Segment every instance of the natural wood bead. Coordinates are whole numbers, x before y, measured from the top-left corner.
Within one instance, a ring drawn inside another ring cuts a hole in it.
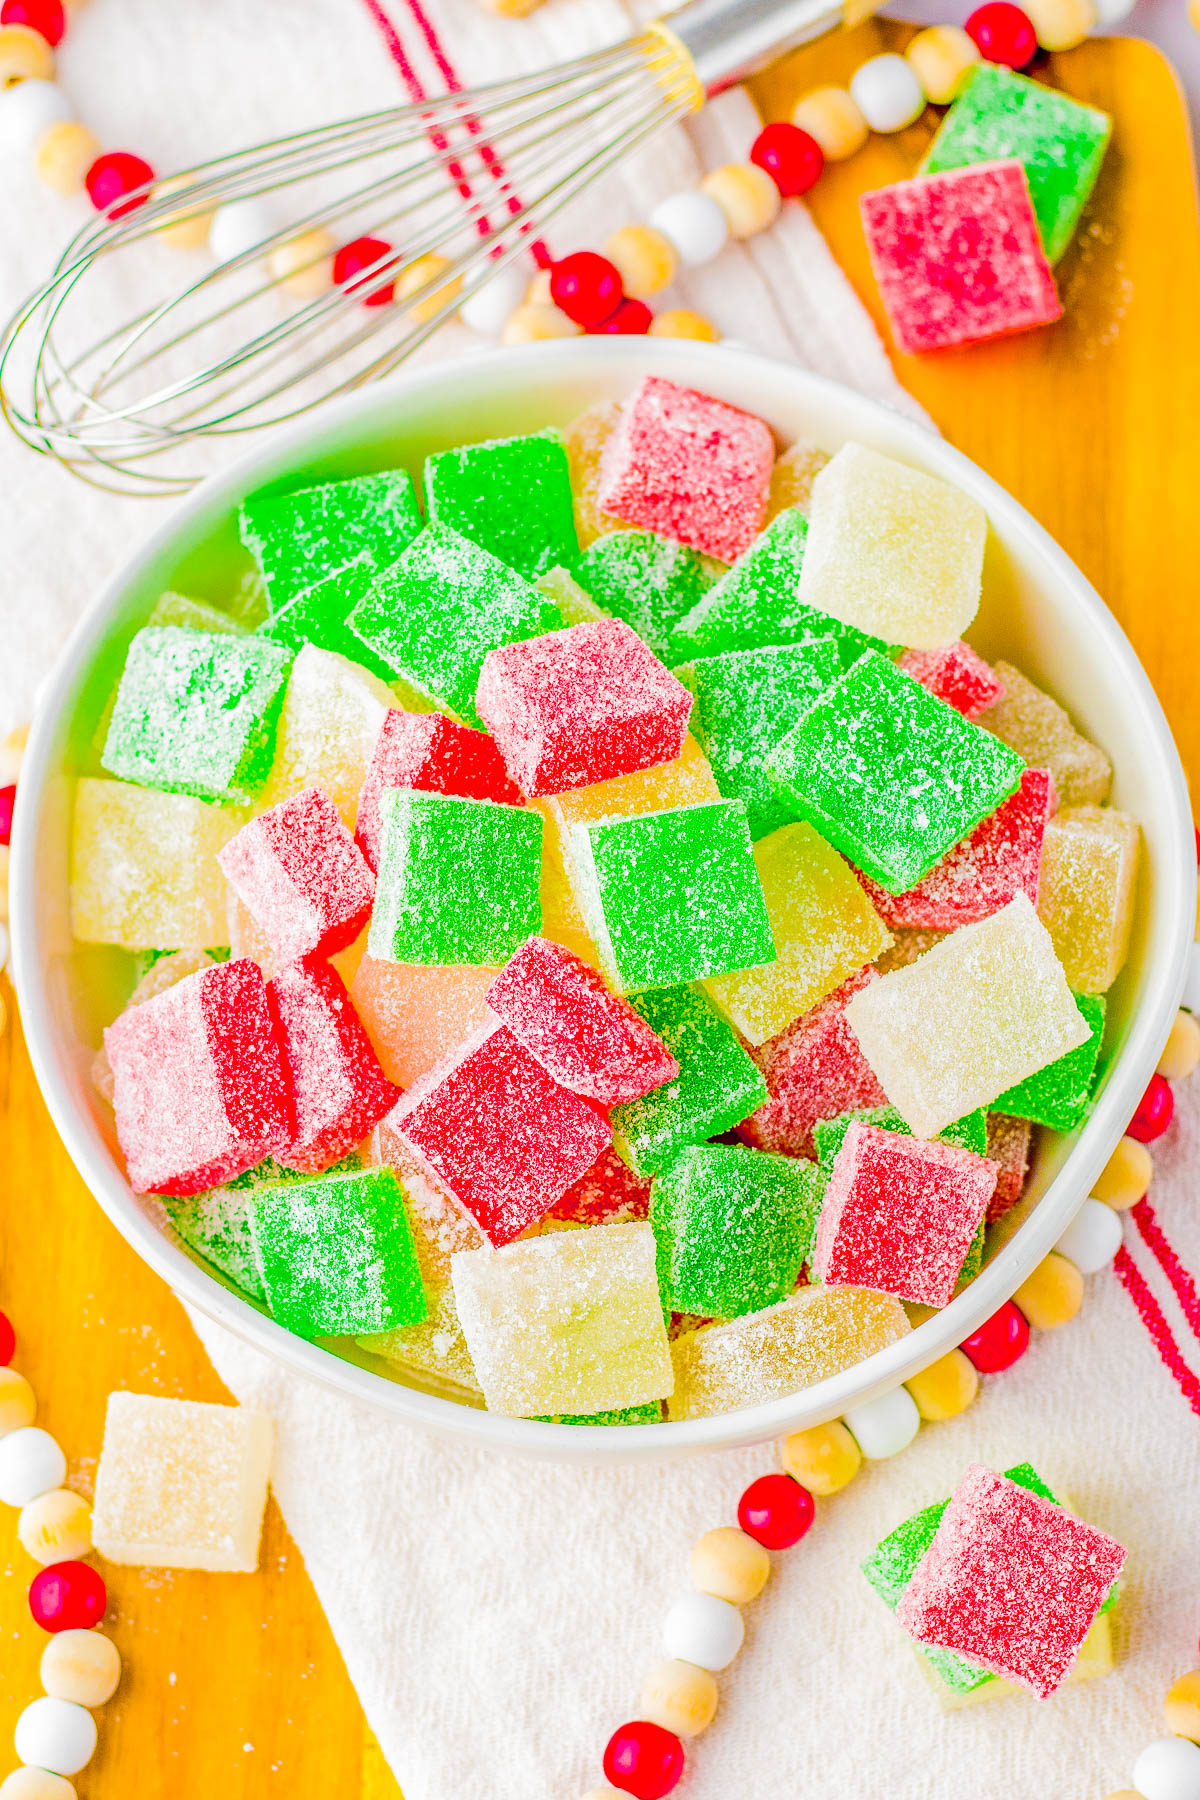
[[[42,1495],[21,1509],[17,1525],[18,1536],[27,1553],[42,1565],[84,1557],[92,1548],[91,1511],[86,1501],[69,1489],[59,1488]]]
[[[1082,1304],[1084,1292],[1084,1279],[1076,1265],[1057,1252],[1050,1252],[1013,1295],[1016,1304],[1032,1326],[1040,1330],[1051,1330],[1066,1323],[1077,1314]]]
[[[542,4],[544,0],[479,0],[485,9],[498,16],[513,18],[523,18],[529,16]]]
[[[683,1738],[690,1738],[704,1731],[712,1721],[718,1705],[719,1691],[714,1675],[708,1670],[683,1661],[667,1659],[652,1669],[642,1685],[639,1706],[640,1716]]]
[[[726,164],[711,172],[700,184],[701,191],[716,201],[725,217],[731,236],[737,240],[744,240],[769,227],[779,213],[781,202],[779,190],[770,175],[756,165],[747,162]]]
[[[647,301],[669,286],[676,272],[677,260],[673,246],[662,233],[647,225],[632,225],[621,228],[609,236],[604,246],[604,253],[619,271],[626,295]]]
[[[192,213],[158,227],[158,235],[165,244],[174,249],[187,250],[203,249],[208,245],[215,209],[200,213]],[[155,186],[155,198],[161,198],[191,185],[191,177],[177,176],[164,179]]]
[[[1023,8],[1034,27],[1039,46],[1048,52],[1059,52],[1068,50],[1083,42],[1098,21],[1093,0],[1023,0]]]
[[[554,306],[526,302],[511,315],[501,335],[502,344],[510,345],[582,335],[582,329]]]
[[[590,1789],[582,1796],[582,1800],[628,1800],[628,1795],[605,1784]]]
[[[828,1497],[845,1487],[859,1470],[862,1454],[850,1431],[841,1421],[834,1421],[806,1430],[792,1433],[780,1441],[780,1454],[785,1471],[817,1497]]]
[[[976,1369],[962,1350],[957,1347],[905,1382],[923,1420],[930,1422],[944,1421],[961,1413],[972,1403],[978,1392],[979,1378]]]
[[[904,54],[931,102],[937,105],[947,105],[957,96],[966,82],[974,65],[980,61],[980,52],[966,31],[955,25],[942,25],[924,29],[912,40]]]
[[[0,743],[0,786],[17,782],[27,743],[30,729],[28,723],[12,729]]]
[[[1179,1011],[1157,1066],[1157,1072],[1169,1080],[1181,1079],[1191,1074],[1200,1062],[1200,1022],[1191,1013]]]
[[[11,1772],[0,1785],[0,1800],[75,1800],[76,1790],[67,1779],[51,1772],[33,1767],[19,1767]]]
[[[277,246],[270,253],[266,261],[269,274],[289,295],[304,299],[316,298],[328,291],[333,284],[333,259],[337,246],[333,234],[323,227],[317,227]]]
[[[53,1697],[91,1708],[105,1704],[115,1691],[120,1678],[121,1658],[114,1643],[97,1630],[70,1629],[57,1634],[43,1652],[40,1669],[43,1688]]]
[[[770,1575],[770,1558],[765,1548],[736,1527],[718,1527],[703,1535],[694,1546],[689,1563],[689,1575],[694,1588],[737,1605],[746,1604],[760,1593]]]
[[[15,1370],[9,1367],[0,1367],[0,1437],[31,1424],[36,1414],[36,1397],[28,1381]]]
[[[40,33],[25,25],[0,25],[0,89],[9,87],[27,79],[53,81],[55,72],[55,57],[52,48]]]
[[[9,881],[10,849],[9,845],[0,845],[0,922],[8,923],[9,915]]]
[[[60,120],[48,128],[39,138],[34,153],[35,172],[43,183],[59,194],[70,196],[84,191],[84,177],[100,152],[100,141],[84,124],[75,120]]]
[[[1189,21],[1196,30],[1200,32],[1200,0],[1188,0],[1188,7],[1187,9]]]
[[[828,453],[807,442],[796,442],[775,461],[771,477],[767,518],[768,523],[782,511],[797,505],[807,514],[813,482],[817,473],[830,459]]]
[[[706,342],[716,342],[720,340],[721,334],[714,324],[703,315],[690,309],[676,308],[664,310],[655,316],[649,328],[649,335],[656,337],[688,339]]]
[[[792,122],[816,140],[827,161],[843,160],[855,154],[867,140],[870,129],[847,89],[835,86],[825,86],[812,90],[803,96],[793,109]]]
[[[532,305],[552,305],[551,289],[552,271],[548,267],[537,271],[531,279],[525,293],[524,303]]]
[[[452,265],[449,257],[436,253],[429,253],[419,258],[402,270],[395,283],[395,297],[397,304],[403,305],[408,318],[418,325],[429,322],[456,298],[462,287],[462,276],[455,276],[434,289],[430,286]],[[405,304],[416,293],[424,295],[412,305]]]
[[[1200,1744],[1200,1670],[1191,1670],[1177,1679],[1168,1692],[1164,1706],[1164,1718],[1169,1732]]]
[[[1143,1198],[1149,1187],[1153,1172],[1153,1163],[1149,1150],[1139,1141],[1126,1136],[1119,1141],[1107,1164],[1092,1186],[1092,1197],[1102,1200],[1119,1211],[1127,1210]]]

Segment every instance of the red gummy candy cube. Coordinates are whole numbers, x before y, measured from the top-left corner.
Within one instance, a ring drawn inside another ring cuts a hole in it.
[[[628,400],[604,448],[597,497],[597,507],[633,525],[676,540],[729,564],[745,551],[764,525],[774,452],[773,436],[763,421],[724,402],[658,377],[647,377]]]
[[[311,788],[286,799],[250,821],[217,854],[222,870],[282,961],[287,962],[312,952],[332,953],[351,944],[366,924],[375,892],[372,872],[332,803],[318,788]]]
[[[735,1129],[739,1138],[761,1149],[814,1158],[813,1126],[820,1120],[836,1117],[842,1113],[887,1105],[887,1097],[845,1019],[845,1008],[854,994],[879,977],[868,968],[847,980],[840,988],[760,1047],[746,1046],[767,1080],[770,1098]]]
[[[918,1643],[944,1648],[961,1655],[1004,1678],[1027,1686],[1044,1699],[1063,1682],[1127,1554],[1113,1538],[988,1468],[971,1465],[955,1490],[932,1542],[900,1600],[896,1618]]]
[[[551,1208],[547,1216],[584,1225],[597,1225],[639,1221],[648,1219],[652,1187],[650,1181],[638,1176],[614,1150],[606,1149],[592,1166]]]
[[[287,1168],[315,1175],[344,1157],[372,1131],[400,1097],[400,1090],[386,1078],[337,970],[314,955],[289,963],[267,983],[267,997],[275,1019],[292,1098],[296,1129],[288,1145],[277,1153],[277,1160]]]
[[[679,1064],[663,1042],[627,1001],[612,995],[595,969],[564,947],[543,937],[533,937],[513,956],[487,991],[487,1003],[524,1047],[558,1083],[572,1091],[607,1105],[634,1100],[680,1075]]]
[[[182,1197],[224,1183],[281,1149],[292,1137],[293,1123],[285,1072],[260,968],[248,958],[208,966],[141,1005],[130,1008],[105,1030],[104,1042],[112,1070],[117,1134],[134,1190]]]
[[[358,803],[356,840],[371,869],[377,870],[382,829],[379,802],[381,793],[390,788],[408,788],[517,806],[524,805],[524,797],[508,776],[497,744],[487,733],[435,714],[414,714],[392,709],[386,713],[374,747]]]
[[[972,165],[908,180],[862,195],[860,205],[870,257],[897,345],[907,352],[927,351],[1014,333],[1056,320],[1063,311],[1049,262],[1045,256],[1023,166],[1015,159]]]
[[[627,624],[614,619],[580,624],[533,639],[493,648],[485,658],[476,693],[476,708],[496,738],[509,774],[527,796],[543,796],[592,785],[677,759],[681,754],[693,697]]]
[[[833,1166],[819,1218],[812,1270],[827,1285],[849,1285],[886,1293],[913,1303],[942,1307],[952,1298],[965,1258],[992,1196],[998,1175],[995,1165],[969,1151],[855,1122],[849,1127]]]
[[[990,666],[965,641],[959,640],[935,649],[907,649],[899,659],[899,666],[929,691],[972,721],[1004,696],[1004,686]]]
[[[598,1109],[556,1083],[504,1025],[485,1023],[405,1094],[388,1121],[432,1173],[465,1207],[494,1246],[502,1247],[542,1218],[611,1143],[611,1128]]]
[[[891,929],[953,929],[988,917],[1024,892],[1036,907],[1045,827],[1058,805],[1053,780],[1047,770],[1026,769],[1014,794],[957,846],[919,883],[900,895],[889,894],[866,876],[859,876],[873,904]]]

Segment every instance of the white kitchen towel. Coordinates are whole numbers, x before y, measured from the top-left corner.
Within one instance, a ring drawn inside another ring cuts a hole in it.
[[[1200,1521],[1199,1309],[1144,1213],[1123,1283],[1110,1273],[1091,1279],[1084,1316],[1058,1335],[1040,1336],[1017,1369],[993,1380],[963,1419],[925,1431],[901,1459],[871,1468],[827,1506],[803,1545],[778,1557],[769,1589],[750,1611],[747,1647],[721,1681],[722,1711],[691,1757],[686,1800],[876,1800],[1007,1800],[1014,1791],[1080,1800],[1123,1786],[1134,1753],[1155,1730],[1165,1681],[1192,1662],[1199,1611],[1193,1546]],[[688,1548],[698,1532],[730,1518],[742,1485],[774,1462],[770,1446],[651,1469],[586,1471],[502,1460],[409,1432],[286,1375],[209,1322],[195,1321],[218,1369],[238,1398],[271,1410],[280,1428],[275,1488],[379,1739],[409,1800],[572,1800],[599,1780],[599,1753],[612,1726],[636,1712],[639,1673],[655,1661],[663,1610],[684,1583]],[[907,1512],[947,1491],[972,1457],[999,1467],[1029,1456],[1132,1551],[1119,1619],[1120,1672],[1093,1690],[1069,1690],[1045,1704],[1019,1698],[943,1718],[898,1631],[856,1572],[861,1556]],[[139,148],[163,171],[263,136],[387,103],[399,90],[397,48],[429,92],[444,78],[417,0],[98,1],[75,17],[61,59],[62,81],[106,144]],[[27,716],[39,678],[92,592],[165,513],[158,502],[116,501],[91,492],[6,439],[0,445],[6,583],[0,727]],[[802,206],[791,202],[773,230],[687,279],[679,291],[743,341],[799,360],[915,413],[894,379],[874,330]],[[548,61],[619,34],[628,19],[615,0],[555,0],[526,22],[491,20],[470,0],[426,0],[437,37],[464,78]],[[593,242],[717,160],[744,155],[754,124],[736,93],[687,130],[673,133],[550,235],[557,249]],[[0,193],[0,295],[10,303],[44,270],[79,214],[11,172]],[[1183,1265],[1200,1269],[1200,1230],[1190,1200],[1200,1146],[1200,1095],[1189,1096],[1163,1147],[1153,1202]]]

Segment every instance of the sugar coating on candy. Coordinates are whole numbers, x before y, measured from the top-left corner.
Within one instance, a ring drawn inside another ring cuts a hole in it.
[[[257,626],[256,636],[297,651],[309,644],[345,657],[384,681],[393,680],[392,670],[347,627],[348,614],[374,578],[371,566],[358,562],[325,578],[296,595]]]
[[[247,823],[218,853],[218,863],[281,959],[288,961],[316,950],[329,954],[350,944],[366,924],[375,891],[371,871],[333,805],[319,789],[312,788],[280,802]]]
[[[292,658],[289,650],[255,638],[172,627],[151,627],[138,632],[130,645],[101,760],[108,772],[140,784],[211,801],[248,803],[266,778],[272,760],[276,724]]]
[[[546,1219],[582,1225],[593,1225],[643,1220],[650,1216],[651,1182],[639,1175],[610,1147],[602,1152],[597,1160],[550,1209]]]
[[[256,1569],[274,1433],[268,1414],[251,1409],[120,1392],[109,1395],[92,1515],[92,1536],[95,1549],[110,1563],[247,1572]]]
[[[979,1465],[971,1465],[959,1483],[897,1607],[897,1620],[916,1641],[951,1650],[1045,1698],[1062,1683],[1126,1558],[1126,1550],[1110,1536],[1014,1482]]]
[[[1021,757],[932,695],[882,655],[867,654],[821,696],[777,746],[766,764],[787,803],[864,873],[893,893],[902,893],[928,874],[937,862],[1017,788],[1023,769]]]
[[[1044,251],[1024,169],[1018,160],[982,162],[945,173],[925,174],[861,195],[860,208],[871,263],[898,348],[909,353],[934,351],[1006,336],[1056,321],[1063,311],[1050,264]]]
[[[596,1413],[661,1399],[672,1390],[673,1370],[656,1278],[654,1234],[645,1222],[559,1232],[496,1250],[486,1249],[453,1256],[452,1278],[459,1315],[489,1410],[520,1417]]]
[[[720,1018],[699,990],[684,986],[640,994],[632,1003],[679,1063],[677,1079],[633,1101],[612,1108],[614,1147],[640,1175],[648,1176],[666,1167],[681,1149],[728,1131],[766,1099],[766,1083],[730,1026]]]
[[[920,649],[937,648],[958,639],[974,617],[979,602],[987,518],[978,503],[952,485],[853,441],[844,446],[814,480],[808,531],[797,596],[801,602],[889,642]]]
[[[766,770],[767,760],[776,743],[796,724],[821,691],[838,677],[841,667],[833,641],[818,639],[799,644],[787,644],[710,656],[676,667],[674,673],[695,698],[690,728],[707,755],[722,796],[744,800],[751,837],[757,838],[787,823],[789,814]]]
[[[566,625],[597,622],[611,616],[609,611],[596,603],[569,571],[561,566],[555,566],[536,578],[534,585],[556,605]]]
[[[439,714],[416,714],[394,709],[385,714],[371,756],[357,806],[356,840],[372,870],[378,867],[382,823],[379,798],[388,788],[409,788],[520,806],[524,797],[506,773],[497,744],[486,732],[462,725]]]
[[[539,888],[543,935],[569,949],[594,968],[599,968],[600,956],[589,931],[564,859],[562,836],[548,806],[540,802],[544,825],[541,870]]]
[[[988,916],[1021,892],[1037,905],[1044,838],[1057,801],[1052,779],[1045,770],[1025,769],[1015,792],[940,861],[920,883],[896,896],[864,877],[864,887],[882,918],[893,927],[950,930]]]
[[[251,1177],[254,1172],[250,1171],[230,1183],[169,1203],[168,1212],[172,1228],[183,1241],[253,1298],[261,1302],[266,1298],[254,1250],[251,1225]]]
[[[953,1296],[967,1253],[984,1218],[996,1181],[997,1170],[982,1157],[943,1142],[927,1142],[852,1120],[834,1161],[818,1223],[811,1269],[825,1284],[844,1284],[889,1293],[913,1303],[941,1307]]]
[[[319,788],[335,806],[346,825],[354,830],[359,796],[381,727],[396,704],[395,694],[381,680],[343,656],[308,645],[297,654],[291,670],[276,733],[274,761],[258,804],[267,808],[286,797],[312,787]]]
[[[554,603],[498,557],[444,525],[430,524],[390,568],[380,573],[349,616],[350,627],[387,665],[422,694],[469,725],[480,725],[474,702],[476,686],[486,653],[499,645],[538,636],[564,625]]]
[[[418,965],[379,960],[369,954],[364,956],[349,986],[350,1001],[361,1020],[386,1076],[400,1088],[407,1088],[466,1037],[486,1016],[486,991],[499,972],[493,967]]]
[[[603,511],[597,500],[604,449],[622,412],[618,402],[599,402],[589,407],[564,428],[563,439],[567,454],[574,499],[576,532],[580,546],[585,549],[599,537],[623,528],[624,520]]]
[[[1106,1004],[1102,996],[1076,993],[1076,1004],[1088,1028],[1089,1036],[1085,1042],[997,1097],[995,1104],[1000,1113],[1028,1120],[1062,1132],[1072,1131],[1086,1116],[1095,1082],[1104,1032]]]
[[[389,1128],[397,1132],[428,1169],[466,1208],[493,1245],[506,1244],[544,1216],[612,1141],[612,1129],[597,1109],[557,1084],[504,1026],[485,1020],[458,1048],[413,1084],[389,1118]]]
[[[125,1009],[142,1004],[173,986],[185,977],[226,958],[201,950],[180,950],[154,956],[148,969],[137,980],[125,1003]],[[105,1050],[102,1045],[93,1059],[90,1072],[93,1084],[104,1099],[111,1105],[113,1100],[113,1073]]]
[[[228,613],[206,603],[169,590],[161,595],[150,612],[146,622],[150,626],[178,626],[190,629],[224,633],[243,634],[246,627]]]
[[[460,1401],[469,1397],[478,1403],[482,1396],[448,1279],[435,1285],[426,1280],[425,1287],[428,1315],[424,1321],[377,1333],[358,1334],[355,1343],[396,1366],[412,1386],[414,1376],[418,1377],[416,1385],[430,1387]]]
[[[448,526],[531,579],[558,565],[571,563],[578,553],[567,451],[557,430],[544,430],[530,435],[459,446],[430,455],[425,462],[424,481],[429,520]]]
[[[744,806],[740,801],[722,800],[572,827],[572,860],[579,877],[582,908],[611,986],[621,992],[676,985],[697,978],[769,962],[776,956],[761,883],[754,861]]]
[[[789,1396],[851,1366],[904,1337],[911,1328],[900,1304],[890,1296],[844,1287],[805,1287],[784,1301],[763,1311],[683,1334],[671,1345],[676,1384],[667,1409],[672,1420],[710,1416]]]
[[[476,707],[500,749],[508,773],[526,795],[540,796],[593,785],[677,759],[681,752],[693,699],[628,625],[613,619],[578,625],[532,640],[491,650],[485,658],[476,693]]]
[[[814,1155],[814,1128],[818,1121],[859,1109],[884,1105],[887,1098],[844,1016],[850,999],[877,978],[872,970],[866,970],[854,976],[807,1013],[753,1052],[770,1096],[738,1126],[738,1135],[756,1148],[810,1158]]]
[[[611,994],[596,971],[562,946],[536,935],[518,950],[488,988],[486,998],[490,1008],[553,1078],[574,1092],[608,1105],[636,1099],[680,1075],[679,1064],[663,1042],[629,1003]]]
[[[988,1211],[988,1223],[992,1223],[1014,1207],[1021,1198],[1027,1177],[1032,1130],[1031,1121],[990,1110],[987,1115],[987,1140],[985,1154],[998,1168],[997,1184]]]
[[[283,967],[267,984],[267,996],[277,1028],[295,1119],[295,1131],[289,1143],[277,1152],[284,1167],[316,1174],[338,1161],[366,1137],[399,1098],[399,1090],[386,1077],[337,971],[319,957],[307,956]]]
[[[724,1319],[755,1312],[783,1300],[795,1289],[820,1204],[824,1182],[815,1165],[788,1157],[768,1155],[742,1146],[708,1145],[684,1149],[655,1179],[650,1215],[658,1248],[659,1281],[665,1307]]]
[[[491,802],[392,788],[381,796],[383,832],[375,901],[368,937],[368,952],[375,958],[410,963],[500,966],[540,924],[542,820],[536,813]]]
[[[1107,991],[1119,974],[1128,956],[1140,855],[1140,827],[1136,819],[1115,809],[1089,805],[1063,808],[1047,826],[1038,909],[1071,984],[1079,993],[1096,994]]]
[[[789,508],[795,507],[806,513],[811,497],[812,482],[819,471],[830,459],[829,453],[805,440],[798,440],[780,455],[773,466],[770,484],[767,523]]]
[[[857,1122],[891,1133],[911,1135],[909,1128],[894,1107],[884,1106],[843,1113],[835,1117],[819,1121],[814,1128],[813,1137],[818,1161],[827,1173],[831,1172],[851,1124]],[[938,1141],[971,1152],[980,1157],[988,1154],[988,1116],[980,1109],[955,1122],[938,1135]]]
[[[76,784],[71,843],[71,918],[73,935],[81,942],[108,943],[127,949],[202,949],[225,942],[225,884],[216,856],[237,830],[245,815],[187,797],[108,780],[82,778]]]
[[[980,713],[1004,697],[1004,685],[994,671],[965,641],[958,640],[934,650],[906,650],[899,659],[899,666],[936,696],[974,722]]]
[[[142,1005],[127,1010],[105,1030],[104,1043],[113,1071],[116,1130],[134,1191],[184,1195],[219,1185],[281,1148],[292,1135],[292,1118],[281,1057],[260,969],[246,958],[206,967]]]
[[[604,448],[597,500],[600,507],[642,527],[676,539],[726,563],[733,563],[763,527],[775,447],[769,430],[762,421],[719,400],[658,377],[647,377],[624,403],[618,422]]]
[[[238,515],[242,540],[260,568],[273,612],[335,572],[351,565],[367,570],[387,568],[421,529],[422,521],[411,477],[406,470],[397,469],[309,487],[292,493],[253,495],[243,502]]]
[[[1014,158],[1020,161],[1026,175],[1033,208],[1047,257],[1055,263],[1070,241],[1099,172],[1111,131],[1111,119],[1099,109],[1080,103],[1057,90],[992,63],[979,62],[945,117],[921,165],[926,173]]]
[[[1060,806],[1067,808],[1088,804],[1102,804],[1108,797],[1112,780],[1112,763],[1105,752],[1078,733],[1065,710],[1011,665],[1001,660],[995,664],[995,673],[1004,686],[1004,697],[978,716],[978,723],[1020,754],[1028,765],[1047,769],[1053,778]]]
[[[706,993],[752,1047],[774,1037],[880,954],[891,938],[887,928],[845,861],[806,823],[792,823],[757,841],[753,853],[764,896],[777,957],[763,966],[710,977],[703,983]]]
[[[916,963],[885,975],[852,997],[846,1009],[847,1020],[887,1096],[917,1136],[930,1137],[1085,1042],[1091,1033],[1072,995],[1050,938],[1024,894],[985,920],[958,929]]]
[[[669,662],[677,660],[671,630],[713,584],[721,567],[688,546],[650,531],[620,530],[601,537],[587,548],[575,568],[580,585],[593,602],[634,628],[656,654]]]

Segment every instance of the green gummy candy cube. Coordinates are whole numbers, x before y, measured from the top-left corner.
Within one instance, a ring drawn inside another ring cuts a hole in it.
[[[1025,168],[1033,207],[1048,260],[1055,262],[1069,243],[1100,170],[1111,131],[1111,119],[1102,111],[1074,100],[1051,87],[985,61],[976,65],[963,91],[948,110],[921,166],[921,173],[933,173],[983,162],[1019,159]]]
[[[673,642],[672,629],[712,584],[721,566],[690,547],[647,531],[627,529],[610,533],[594,541],[579,559],[575,571],[580,584],[598,605],[630,625],[669,667],[681,654]]]
[[[275,611],[258,628],[256,635],[298,651],[307,644],[338,654],[366,668],[380,679],[390,683],[394,678],[393,671],[346,625],[347,616],[374,577],[362,564],[356,564],[327,577],[299,593]]]
[[[540,1422],[586,1426],[611,1425],[636,1425],[662,1422],[662,1405],[660,1401],[654,1400],[625,1407],[581,1415],[572,1414],[540,1415]]]
[[[247,803],[270,771],[276,724],[293,655],[287,648],[252,637],[168,626],[143,628],[133,639],[121,678],[101,760],[106,770],[132,782],[209,801]]]
[[[688,726],[707,756],[721,795],[745,801],[750,835],[756,839],[788,823],[791,815],[766,771],[766,760],[777,743],[796,724],[819,694],[839,676],[841,665],[832,639],[714,655],[675,667],[675,676],[692,692],[695,702]]]
[[[266,1297],[254,1249],[251,1222],[251,1188],[242,1182],[229,1184],[179,1200],[164,1201],[173,1229],[195,1252],[223,1273],[239,1288],[261,1303]]]
[[[238,512],[241,538],[261,570],[271,609],[275,610],[332,573],[354,563],[377,571],[388,567],[423,526],[412,479],[406,470],[398,469],[309,487],[290,493],[265,493],[249,497]]]
[[[368,951],[375,959],[419,965],[502,966],[541,925],[540,890],[542,819],[536,812],[490,802],[412,790],[388,789],[380,797],[383,830],[374,906],[368,932]]]
[[[461,534],[531,580],[557,565],[570,565],[579,554],[568,460],[560,434],[547,430],[530,435],[467,445],[432,454],[425,463],[424,482],[429,519]]]
[[[656,1236],[660,1289],[666,1309],[726,1319],[757,1311],[786,1299],[796,1286],[825,1185],[814,1163],[741,1146],[707,1145],[684,1149],[654,1180],[650,1217]]]
[[[812,1130],[818,1159],[827,1175],[830,1171],[851,1124],[857,1121],[884,1130],[904,1135],[913,1135],[910,1128],[896,1109],[888,1105],[875,1108],[845,1112],[833,1118],[818,1121]],[[937,1135],[938,1141],[985,1156],[987,1139],[986,1111],[979,1109],[950,1125]]]
[[[881,654],[867,653],[821,696],[769,756],[767,768],[787,803],[858,868],[894,894],[908,890],[1015,789],[1025,765],[1021,757],[932,694]]]
[[[1090,1032],[1089,1038],[1080,1046],[1042,1068],[999,1097],[994,1104],[995,1110],[1063,1132],[1073,1130],[1086,1115],[1095,1084],[1105,1022],[1106,1004],[1104,997],[1077,993],[1072,996]]]
[[[580,823],[571,828],[572,855],[578,871],[584,913],[610,983],[621,993],[676,985],[699,978],[770,963],[776,955],[762,887],[753,855],[743,802],[721,800],[628,817]]]
[[[431,524],[410,544],[394,565],[378,576],[348,616],[349,629],[391,669],[427,697],[474,727],[482,725],[473,700],[486,653],[500,645],[533,638],[563,627],[564,621],[555,603],[500,559],[443,524]]]
[[[696,989],[685,986],[637,995],[630,1003],[660,1037],[681,1067],[679,1077],[636,1100],[615,1105],[610,1113],[615,1149],[640,1176],[647,1177],[666,1167],[683,1148],[726,1132],[766,1102],[769,1093],[762,1073],[740,1044],[736,1034]]]
[[[371,1169],[312,1179],[262,1183],[253,1190],[252,1227],[261,1276],[272,1315],[285,1328],[303,1337],[375,1333],[422,1322],[428,1315],[414,1241],[398,1181],[390,1168]]]

